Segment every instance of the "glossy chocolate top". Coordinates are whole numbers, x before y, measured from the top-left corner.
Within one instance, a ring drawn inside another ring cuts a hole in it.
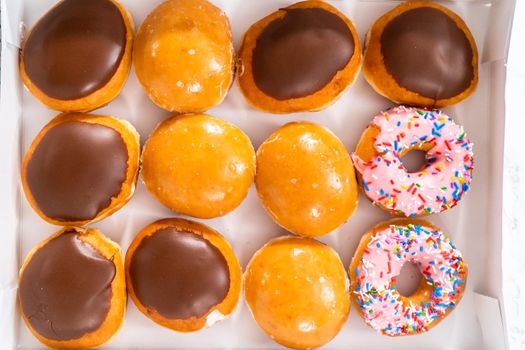
[[[302,97],[312,94],[320,90],[330,82],[339,70],[343,69],[353,56],[355,44],[350,30],[344,21],[337,15],[321,8],[299,8],[295,9],[282,9],[287,12],[283,17],[273,20],[263,30],[257,40],[252,59],[253,75],[256,86],[266,94],[280,100]]]
[[[227,261],[220,251],[207,240],[196,234],[178,231],[174,228],[164,228],[147,237],[143,238],[132,257],[130,265],[130,274],[134,291],[137,297],[144,306],[155,310],[161,315],[169,319],[187,319],[192,317],[200,317],[207,313],[210,309],[224,300],[229,290],[230,279]]]
[[[23,60],[26,72],[31,81],[43,92],[50,97],[63,100],[70,100],[84,97],[103,87],[113,76],[119,66],[125,50],[126,40],[126,29],[124,20],[117,6],[109,0],[64,0],[44,15],[36,24],[31,31],[23,47]]]
[[[469,87],[474,76],[473,57],[473,50],[465,34],[448,15],[441,11],[430,7],[421,7],[404,12],[393,19],[387,24],[381,37],[381,46],[387,71],[391,74],[400,86],[426,97],[437,100],[454,97]]]
[[[19,296],[21,309],[34,330],[46,338],[56,340],[65,340],[81,338],[85,334],[98,330],[110,310],[112,292],[110,287],[116,272],[114,263],[104,257],[90,245],[82,242],[74,231],[64,233],[53,239],[36,251],[23,271],[19,285]]]
[[[36,147],[27,165],[26,176],[27,185],[39,209],[48,217],[61,221],[78,221],[92,219],[102,210],[108,207],[111,202],[111,198],[118,195],[126,178],[128,154],[126,146],[120,134],[112,128],[98,124],[92,124],[74,121],[68,121],[57,125],[48,130]]]

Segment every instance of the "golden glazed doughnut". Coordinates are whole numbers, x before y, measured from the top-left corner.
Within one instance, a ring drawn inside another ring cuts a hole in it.
[[[220,103],[225,97],[233,81],[234,61],[235,54],[232,42],[232,35],[229,22],[224,12],[205,0],[169,0],[162,3],[151,12],[141,26],[137,33],[133,55],[135,71],[140,82],[152,101],[159,106],[169,111],[182,113],[195,112],[202,112]]]
[[[273,133],[257,150],[257,169],[255,181],[258,194],[264,207],[275,222],[291,232],[306,236],[319,236],[328,233],[343,224],[352,214],[357,206],[358,192],[352,161],[342,142],[327,128],[308,122],[294,122],[285,125]]]
[[[46,346],[58,349],[86,349],[98,347],[109,341],[120,328],[124,320],[127,299],[125,277],[120,247],[94,228],[82,228],[68,227],[57,232],[31,250],[25,260],[20,270],[18,295],[21,317],[33,335]]]
[[[472,35],[465,23],[458,15],[445,7],[431,1],[408,1],[399,5],[379,18],[372,26],[366,37],[363,70],[366,79],[377,92],[396,103],[430,107],[443,107],[457,103],[471,95],[477,86],[478,78],[478,56],[476,44]]]
[[[56,117],[41,130],[30,146],[23,160],[21,173],[23,189],[29,203],[38,215],[48,222],[56,225],[69,226],[80,226],[98,221],[112,214],[126,204],[134,193],[138,171],[140,148],[138,133],[130,123],[113,117],[78,113],[66,113]]]
[[[334,7],[323,1],[304,1],[279,10],[253,24],[245,34],[239,55],[240,66],[239,79],[240,88],[250,104],[261,110],[273,113],[288,113],[302,111],[316,111],[325,108],[337,100],[344,90],[354,82],[361,65],[361,48],[358,34],[351,20]]]
[[[127,250],[125,266],[128,290],[133,301],[140,311],[156,323],[179,332],[193,332],[208,327],[230,315],[236,307],[240,296],[242,273],[240,265],[230,245],[219,233],[204,225],[196,222],[175,218],[156,221],[139,232]]]
[[[461,300],[466,286],[468,270],[460,252],[441,230],[428,222],[416,219],[395,219],[377,225],[363,236],[350,266],[352,298],[360,314],[367,324],[383,335],[398,336],[418,334],[426,332],[445,318]],[[404,263],[414,263],[422,274],[419,287],[410,295],[402,295],[395,285]]]
[[[121,92],[130,70],[133,35],[133,25],[131,16],[121,4],[114,0],[62,0],[47,12],[31,29],[22,44],[20,60],[20,71],[23,82],[34,96],[47,106],[60,111],[89,111],[109,103]]]
[[[309,349],[322,346],[336,336],[347,319],[350,307],[349,283],[347,275],[339,257],[333,249],[313,239],[288,236],[272,240],[254,254],[246,269],[244,277],[244,289],[246,301],[255,320],[268,336],[281,345],[296,349]]]
[[[192,115],[176,115],[162,122],[155,130],[145,144],[142,156],[142,176],[147,189],[163,204],[175,212],[200,218],[210,218],[225,215],[239,205],[246,196],[253,181],[255,170],[255,153],[249,138],[237,127],[230,123],[208,115],[196,114]]]

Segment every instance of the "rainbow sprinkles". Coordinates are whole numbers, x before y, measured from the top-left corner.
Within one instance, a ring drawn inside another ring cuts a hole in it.
[[[381,130],[374,141],[374,145],[377,155],[368,161],[363,161],[355,152],[352,156],[357,171],[361,174],[362,186],[367,196],[376,204],[396,214],[409,217],[440,212],[455,206],[469,188],[472,179],[473,163],[472,145],[465,133],[462,126],[455,124],[451,118],[440,110],[431,110],[399,106],[381,113],[373,118],[371,124]],[[410,149],[428,149],[425,166],[418,173],[408,173],[399,157]]]
[[[415,224],[399,225],[391,224],[385,228],[374,231],[362,255],[353,258],[359,259],[353,272],[355,284],[353,288],[354,297],[361,309],[366,323],[379,332],[391,336],[408,335],[426,332],[432,324],[438,321],[454,308],[461,298],[462,291],[465,286],[467,275],[467,268],[460,253],[451,242],[441,231]],[[427,283],[433,288],[428,300],[415,306],[410,299],[401,296],[391,282],[399,274],[404,263],[413,262],[418,266]]]

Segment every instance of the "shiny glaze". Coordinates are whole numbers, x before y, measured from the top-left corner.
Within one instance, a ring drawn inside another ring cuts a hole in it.
[[[276,131],[262,144],[257,152],[257,165],[256,184],[258,193],[266,209],[276,222],[292,232],[312,236],[325,234],[343,224],[353,212],[357,204],[357,187],[351,159],[341,141],[327,129],[316,124],[304,122],[286,124]]]
[[[211,116],[203,115],[186,115],[169,118],[158,126],[145,145],[143,155],[143,178],[148,189],[166,206],[177,212],[198,217],[207,217],[222,216],[239,205],[246,195],[253,180],[255,169],[255,154],[249,138],[238,128],[232,124]]]
[[[56,340],[64,340],[77,339],[88,333],[96,331],[104,321],[109,311],[112,294],[111,287],[116,271],[114,263],[104,257],[90,245],[81,241],[78,234],[74,231],[67,231],[57,237],[52,239],[34,253],[22,272],[19,288],[20,306],[31,327],[39,334],[46,338]]]
[[[140,27],[135,40],[133,59],[135,71],[139,80],[154,103],[165,109],[182,113],[204,111],[221,102],[226,95],[233,81],[234,55],[230,25],[228,19],[222,10],[205,0],[170,0],[162,3],[151,12]]]
[[[276,341],[288,347],[301,349],[318,347],[327,342],[337,334],[347,317],[349,310],[349,282],[343,265],[336,252],[331,248],[312,239],[287,236],[273,240],[255,253],[246,269],[245,276],[245,297],[255,319],[261,328]]]
[[[124,54],[126,43],[126,26],[119,8],[109,0],[64,0],[44,15],[32,29],[23,46],[22,57],[26,73],[31,81],[46,95],[53,98],[65,100],[71,100],[84,97],[100,89],[109,82],[117,70]]]

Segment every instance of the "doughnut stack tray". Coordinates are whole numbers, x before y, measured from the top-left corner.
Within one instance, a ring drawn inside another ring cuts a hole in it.
[[[504,106],[505,64],[514,0],[451,0],[443,3],[465,20],[477,43],[479,54],[479,83],[476,91],[470,98],[444,110],[466,129],[475,144],[476,160],[473,186],[460,205],[439,215],[432,215],[427,218],[444,230],[461,249],[464,257],[469,264],[469,283],[462,302],[444,322],[430,332],[418,336],[392,338],[379,335],[361,320],[354,308],[341,332],[323,348],[330,349],[421,349],[426,348],[447,349],[502,348],[505,343],[504,318],[500,312],[501,294],[501,226],[503,147],[505,111]],[[20,36],[53,4],[54,0],[2,0],[2,37],[0,157],[0,320],[0,349],[36,349],[42,347],[23,324],[16,303],[16,295],[18,272],[24,258],[32,247],[59,229],[41,220],[23,197],[20,180],[21,159],[39,130],[58,113],[39,103],[22,85],[17,67]],[[340,138],[349,152],[354,150],[362,132],[376,113],[392,107],[393,103],[374,92],[360,73],[354,86],[347,90],[335,104],[319,112],[273,115],[259,111],[249,106],[243,97],[236,80],[223,103],[206,112],[237,125],[249,136],[256,148],[278,127],[292,121],[311,121],[326,126]],[[271,349],[280,347],[266,336],[253,320],[245,302],[242,298],[236,310],[230,318],[210,328],[191,334],[177,333],[154,324],[140,313],[132,302],[128,302],[125,326],[105,348],[116,349]],[[237,209],[220,218],[200,220],[223,234],[231,244],[244,269],[254,252],[270,239],[286,233],[267,216],[252,184],[247,198]],[[135,195],[125,207],[113,215],[91,226],[99,229],[126,250],[136,233],[143,227],[157,219],[177,216],[150,196],[139,177]],[[171,115],[153,104],[142,89],[132,68],[123,92],[110,104],[93,112],[97,114],[110,115],[130,121],[140,134],[142,144],[158,123]],[[385,211],[373,206],[361,192],[356,213],[342,227],[319,239],[339,252],[344,265],[348,266],[361,237],[370,227],[390,217]],[[211,0],[225,11],[231,21],[235,50],[239,50],[243,34],[252,23],[275,10],[293,4],[288,0]],[[362,45],[367,30],[377,18],[397,5],[398,1],[370,0],[334,0],[329,2],[350,18],[356,26]],[[161,1],[121,0],[133,17],[136,30],[147,14]]]

